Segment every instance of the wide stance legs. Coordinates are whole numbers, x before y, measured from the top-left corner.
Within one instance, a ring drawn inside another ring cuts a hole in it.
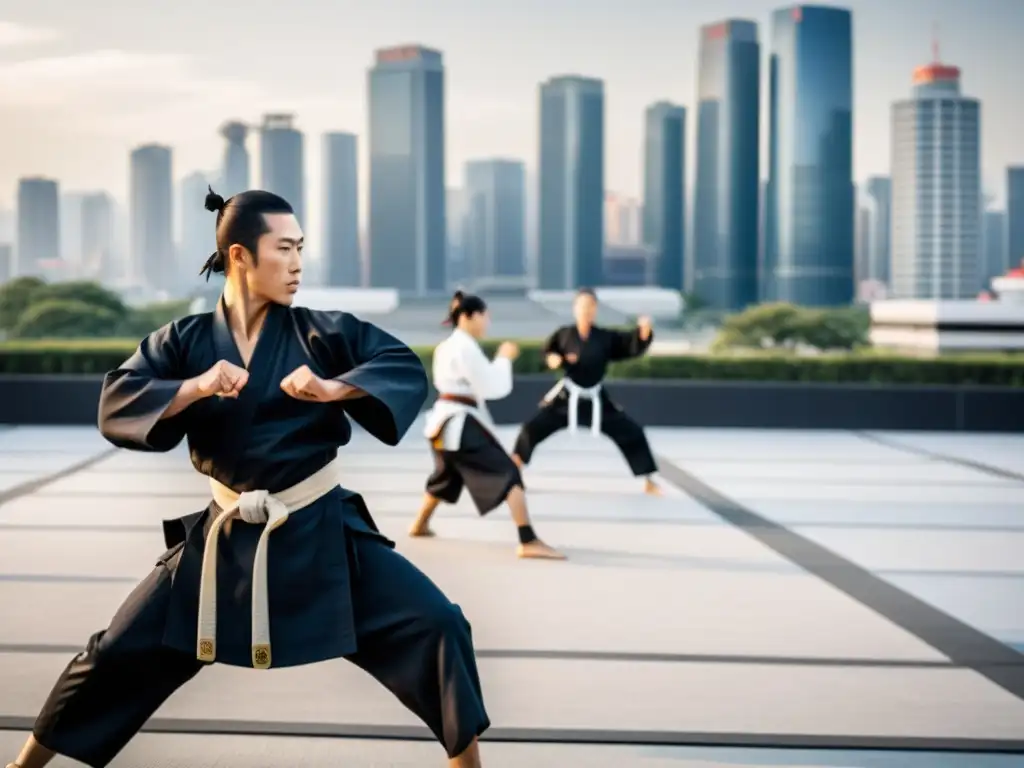
[[[351,534],[359,565],[351,590],[359,650],[348,659],[372,675],[428,726],[448,755],[452,767],[475,768],[481,765],[476,740],[489,726],[477,671],[470,626],[457,605],[452,604],[422,572],[389,547],[374,539]],[[169,569],[161,564],[138,586],[104,632],[95,634],[84,651],[73,659],[58,680],[35,724],[34,732],[15,764],[20,768],[43,768],[56,752],[95,768],[105,768],[169,696],[206,666],[190,656],[161,645],[171,582]]]
[[[644,478],[644,488],[646,493],[659,496],[661,491],[653,479],[657,466],[642,427],[624,412],[607,407],[602,414],[601,431],[613,441],[627,462],[634,476]],[[534,416],[522,426],[513,449],[513,458],[518,467],[522,468],[529,463],[536,448],[544,441],[557,432],[568,427],[568,411],[564,402],[557,400],[540,408]],[[580,404],[581,416],[581,425],[589,421],[591,405],[588,401]]]
[[[563,555],[540,540],[533,529],[528,512],[521,473],[512,459],[492,434],[485,429],[473,418],[466,418],[458,450],[446,450],[441,443],[431,444],[435,468],[426,483],[424,500],[409,533],[413,537],[433,537],[429,522],[440,503],[456,504],[464,489],[468,492],[480,514],[485,515],[507,502],[518,531],[520,542],[516,553],[522,558],[565,559]]]
[[[526,559],[566,559],[564,555],[537,538],[533,530],[528,513],[523,488],[518,485],[510,490],[506,498],[511,514],[519,532],[520,542],[517,548],[517,556]],[[429,525],[433,515],[442,500],[427,492],[416,519],[408,532],[411,537],[431,537],[435,535]]]

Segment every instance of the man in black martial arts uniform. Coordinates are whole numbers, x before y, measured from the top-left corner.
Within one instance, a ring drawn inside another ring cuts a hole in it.
[[[374,676],[430,728],[455,767],[480,767],[477,739],[488,727],[469,626],[461,611],[378,530],[360,495],[340,487],[338,449],[351,439],[350,417],[383,443],[396,446],[418,415],[428,393],[425,371],[413,351],[378,328],[344,312],[320,312],[291,306],[301,277],[303,234],[288,202],[270,193],[250,190],[225,201],[210,190],[206,208],[217,213],[217,248],[203,272],[227,272],[225,290],[215,311],[180,319],[151,334],[123,365],[104,379],[99,411],[100,432],[115,446],[142,451],[169,451],[187,437],[194,468],[210,478],[213,503],[204,511],[164,523],[168,550],[116,613],[107,629],[94,635],[60,675],[14,767],[41,768],[57,753],[97,768],[106,766],[173,692],[213,662],[266,669],[344,657]]]
[[[596,434],[604,433],[613,440],[627,461],[634,475],[645,478],[645,493],[660,495],[660,489],[653,479],[657,466],[642,428],[609,397],[602,385],[609,363],[640,356],[646,352],[654,338],[649,318],[640,317],[636,330],[629,332],[614,331],[595,325],[598,299],[591,289],[580,289],[574,301],[575,324],[559,328],[545,343],[544,351],[548,367],[553,370],[563,369],[564,376],[545,398],[540,409],[521,429],[513,450],[513,457],[520,467],[527,465],[538,445],[557,431],[567,428],[576,431],[581,411],[589,412],[591,431]]]

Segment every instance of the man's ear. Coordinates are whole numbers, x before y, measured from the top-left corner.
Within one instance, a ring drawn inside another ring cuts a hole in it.
[[[228,254],[228,260],[230,264],[230,268],[246,268],[252,265],[252,256],[248,249],[239,244],[233,244],[229,247]]]

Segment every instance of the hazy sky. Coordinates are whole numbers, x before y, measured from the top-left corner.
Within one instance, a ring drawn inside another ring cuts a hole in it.
[[[447,186],[460,186],[464,160],[485,156],[517,157],[537,166],[537,83],[554,74],[575,73],[602,78],[606,85],[606,187],[637,196],[641,187],[642,110],[650,103],[665,98],[693,107],[699,26],[729,16],[759,21],[763,53],[767,48],[769,11],[786,4],[765,0],[203,0],[0,0],[0,206],[12,206],[17,177],[37,174],[60,178],[64,190],[106,188],[122,200],[127,189],[129,149],[139,143],[158,141],[174,146],[175,178],[220,165],[221,142],[215,131],[224,119],[239,117],[256,123],[263,111],[295,111],[307,138],[307,179],[310,191],[310,228],[318,235],[320,132],[343,129],[360,134],[360,162],[365,184],[366,71],[377,47],[416,41],[442,50],[446,59]],[[890,103],[908,95],[913,67],[929,62],[933,21],[938,24],[942,59],[962,67],[964,91],[983,100],[983,159],[986,187],[1002,200],[1006,165],[1024,161],[1024,0],[851,0],[855,32],[855,178],[888,171]],[[688,124],[692,154],[694,120]]]

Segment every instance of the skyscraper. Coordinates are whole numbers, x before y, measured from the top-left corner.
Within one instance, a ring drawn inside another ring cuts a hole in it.
[[[114,257],[114,201],[106,192],[94,192],[83,196],[81,208],[81,227],[80,234],[83,274],[92,279],[108,282],[118,277]]]
[[[858,205],[855,212],[855,279],[858,283],[866,279],[869,271],[868,267],[871,219],[871,213],[867,205]]]
[[[658,286],[681,291],[685,289],[685,174],[686,108],[665,102],[659,102],[648,107],[645,113],[644,168],[644,198],[642,218],[642,241],[654,254],[654,281]]]
[[[246,143],[249,130],[247,125],[238,121],[232,121],[223,125],[220,131],[221,136],[225,139],[221,184],[223,189],[216,191],[226,199],[236,194],[250,189],[250,158]]]
[[[84,196],[82,192],[68,192],[61,194],[59,206],[60,232],[60,257],[62,264],[61,275],[66,278],[82,276],[83,259],[81,233],[82,229],[82,208]]]
[[[19,180],[17,204],[17,276],[45,276],[46,261],[57,260],[61,257],[60,244],[59,188],[57,181],[43,178],[26,178]]]
[[[960,94],[960,69],[938,63],[937,54],[935,63],[915,69],[913,97],[892,105],[892,224],[891,295],[895,298],[932,299],[970,299],[981,289],[982,201],[980,161],[980,102]]]
[[[703,27],[701,31],[698,83],[696,180],[694,192],[694,241],[692,291],[710,307],[728,310],[740,309],[758,301],[760,51],[757,25],[751,21],[731,19]]]
[[[261,185],[263,189],[278,195],[290,203],[301,226],[306,225],[305,208],[304,139],[302,133],[294,127],[294,116],[286,114],[269,114],[264,116],[261,132]]]
[[[643,242],[643,206],[640,201],[635,198],[606,191],[604,205],[604,236],[606,245],[637,246]]]
[[[865,186],[869,217],[866,250],[866,271],[863,279],[877,281],[888,286],[890,282],[890,257],[892,193],[891,180],[887,177],[874,176],[867,179]]]
[[[765,297],[770,300],[820,306],[848,305],[854,297],[854,188],[852,176],[852,22],[849,10],[819,6],[797,6],[773,12],[769,83],[769,180],[766,205]]]
[[[449,188],[446,192],[446,213],[447,247],[446,274],[450,290],[463,285],[472,277],[466,256],[468,197],[466,190],[462,188]]]
[[[1008,167],[1007,173],[1006,248],[1007,268],[1017,266],[1024,257],[1024,167]]]
[[[0,242],[0,286],[14,278],[14,267],[13,248],[10,243]]]
[[[444,73],[442,53],[417,45],[377,50],[375,64],[368,73],[370,170],[369,219],[370,241],[369,282],[372,287],[393,287],[406,294],[425,295],[445,292],[447,258],[444,107]]]
[[[350,133],[327,133],[323,137],[324,233],[323,255],[323,276],[326,285],[357,287],[362,285],[362,270],[358,221],[358,190],[357,137]]]
[[[130,238],[129,263],[132,281],[152,289],[165,290],[171,288],[176,275],[173,241],[173,202],[172,151],[168,146],[146,145],[133,150],[130,159],[130,188],[129,192]]]
[[[562,76],[550,79],[540,86],[540,146],[538,287],[544,290],[569,290],[584,286],[601,285],[603,269],[604,135],[604,88],[601,80],[576,76]]]
[[[0,242],[10,243],[14,240],[16,233],[16,214],[14,210],[6,208],[0,208]]]
[[[199,285],[199,272],[206,260],[216,248],[216,216],[205,210],[204,203],[211,181],[207,175],[201,172],[193,172],[182,180],[180,186],[181,217],[182,229],[178,263],[180,267],[175,277],[184,288],[192,288]],[[217,192],[227,199],[227,192],[223,193]]]
[[[525,165],[520,161],[501,159],[470,161],[465,167],[466,217],[466,254],[472,278],[519,277],[525,276]]]
[[[982,290],[990,289],[991,279],[1004,275],[1012,265],[1008,261],[1007,252],[1007,215],[1001,211],[985,211],[984,216],[982,270]]]

